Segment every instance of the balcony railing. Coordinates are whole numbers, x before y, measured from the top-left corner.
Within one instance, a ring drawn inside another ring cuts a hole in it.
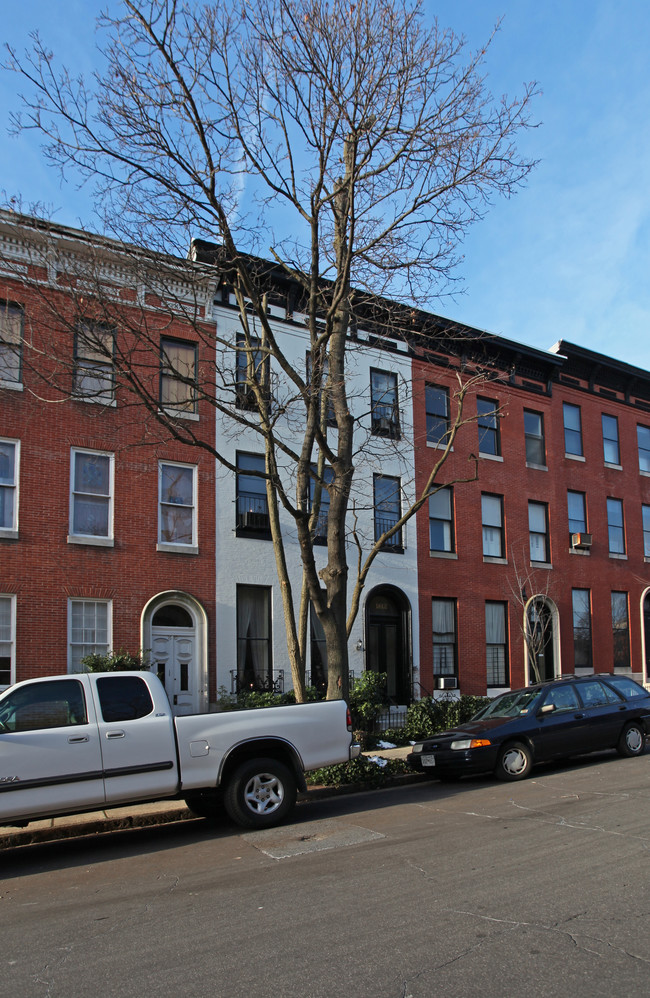
[[[375,514],[375,540],[378,540],[382,535],[394,527],[398,518],[394,516],[390,517],[380,517]],[[389,549],[403,549],[402,536],[402,531],[401,529],[385,540],[383,547]]]
[[[269,520],[268,505],[266,496],[262,496],[258,493],[241,493],[237,494],[237,529],[255,531],[267,531],[270,525]]]
[[[239,676],[237,670],[230,670],[231,680],[231,694],[237,694],[248,692],[261,692],[284,693],[284,670],[275,670],[270,674],[249,674]]]

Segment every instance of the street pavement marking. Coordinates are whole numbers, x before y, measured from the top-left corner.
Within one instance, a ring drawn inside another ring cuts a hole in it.
[[[272,859],[284,859],[303,854],[362,844],[372,841],[385,838],[385,835],[360,826],[346,824],[333,820],[323,820],[309,824],[304,823],[277,827],[272,829],[247,833],[244,840]]]

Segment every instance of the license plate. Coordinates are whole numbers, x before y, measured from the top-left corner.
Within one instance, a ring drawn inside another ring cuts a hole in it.
[[[435,755],[431,754],[422,754],[421,759],[421,764],[427,767],[431,767],[435,766]]]

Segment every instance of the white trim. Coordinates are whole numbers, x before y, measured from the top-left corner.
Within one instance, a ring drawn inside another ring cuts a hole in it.
[[[198,683],[197,693],[200,712],[207,712],[209,707],[208,652],[208,621],[205,609],[194,597],[184,591],[170,590],[158,593],[143,606],[140,619],[140,641],[144,656],[152,650],[152,620],[157,610],[168,604],[177,604],[183,607],[193,619],[197,654],[196,676]]]
[[[196,464],[185,463],[171,460],[159,459],[158,464],[158,492],[157,515],[157,551],[169,551],[181,553],[198,554],[198,468]],[[191,511],[191,541],[187,543],[180,543],[162,539],[162,467],[176,467],[192,471],[192,500],[191,505],[179,504],[180,508]]]
[[[8,599],[10,604],[10,635],[8,644],[10,645],[10,679],[9,684],[0,684],[0,689],[5,689],[16,681],[16,620],[17,598],[15,594],[7,593],[0,593],[0,599]]]
[[[90,603],[96,605],[105,605],[107,609],[107,619],[106,624],[107,638],[106,643],[102,642],[75,642],[75,648],[81,644],[91,644],[95,647],[105,647],[106,653],[110,653],[112,649],[112,615],[113,603],[112,599],[98,599],[91,597],[69,597],[67,609],[67,669],[68,673],[72,673],[72,649],[73,645],[72,638],[72,605],[76,603]]]
[[[15,446],[14,455],[13,483],[0,483],[0,487],[9,488],[14,488],[13,518],[11,525],[4,527],[0,527],[0,537],[14,539],[18,538],[19,522],[19,503],[20,481],[20,439],[5,437],[1,437],[0,442]]]
[[[87,544],[99,546],[112,546],[114,539],[114,471],[115,461],[113,452],[79,447],[71,447],[70,454],[69,503],[69,526],[68,543]],[[74,489],[75,471],[75,459],[77,454],[89,454],[109,458],[109,473],[108,494],[103,496],[108,502],[108,514],[107,535],[102,535],[74,533],[74,526],[75,493]]]

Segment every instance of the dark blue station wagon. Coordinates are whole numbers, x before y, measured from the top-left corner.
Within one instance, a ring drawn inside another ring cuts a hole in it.
[[[407,761],[412,767],[442,780],[468,775],[491,772],[503,780],[518,780],[527,776],[534,764],[615,747],[621,756],[637,756],[644,752],[646,737],[650,732],[650,693],[634,680],[618,674],[599,674],[586,677],[567,677],[502,694],[485,706],[470,720],[451,730],[440,733],[414,745]]]

